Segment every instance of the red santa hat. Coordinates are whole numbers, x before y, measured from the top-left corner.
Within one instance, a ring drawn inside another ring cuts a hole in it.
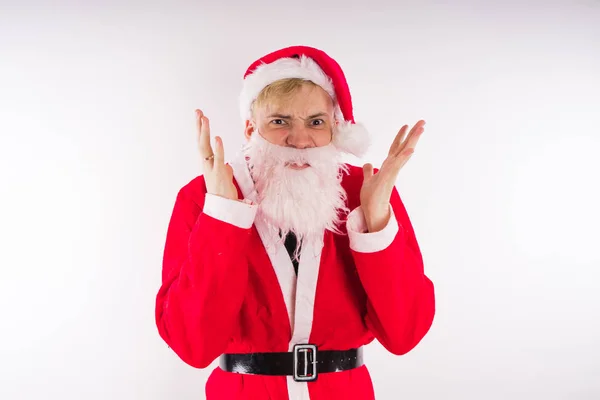
[[[368,132],[362,124],[356,123],[354,119],[351,95],[344,73],[338,63],[324,52],[315,48],[304,46],[292,46],[275,51],[264,56],[252,63],[244,75],[243,87],[240,96],[240,108],[242,119],[247,120],[251,118],[251,106],[263,88],[276,81],[289,78],[299,78],[311,81],[321,87],[332,97],[335,107],[335,117],[338,123],[333,136],[333,143],[340,150],[361,157],[369,147],[369,139]]]

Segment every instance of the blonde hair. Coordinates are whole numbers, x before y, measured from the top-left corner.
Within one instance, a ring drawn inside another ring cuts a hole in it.
[[[285,78],[272,83],[263,88],[257,97],[253,102],[251,106],[251,111],[254,115],[255,108],[265,106],[263,105],[289,101],[302,87],[307,86],[313,88],[318,86],[314,82],[300,78]]]

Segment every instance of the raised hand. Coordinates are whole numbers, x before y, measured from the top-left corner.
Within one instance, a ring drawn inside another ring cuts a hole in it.
[[[211,144],[209,120],[200,109],[196,111],[198,134],[198,143],[200,155],[203,161],[204,177],[208,193],[233,200],[238,200],[238,193],[233,181],[233,171],[230,165],[226,165],[224,161],[224,151],[222,139],[219,136],[215,137],[215,150],[213,151]]]
[[[399,171],[411,157],[420,136],[424,131],[425,121],[419,120],[405,138],[408,125],[403,126],[398,133],[391,146],[387,157],[380,169],[375,175],[373,172],[373,166],[370,164],[364,164],[363,169],[364,179],[360,194],[361,206],[364,213],[367,226],[369,232],[375,232],[384,228],[389,220],[389,202]]]

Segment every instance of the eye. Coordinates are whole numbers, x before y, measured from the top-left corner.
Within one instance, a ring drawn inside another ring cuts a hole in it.
[[[275,119],[271,121],[271,124],[280,125],[282,125],[286,122],[282,119]]]
[[[316,120],[312,120],[311,123],[313,126],[317,126],[322,125],[326,122],[322,119],[314,119]]]

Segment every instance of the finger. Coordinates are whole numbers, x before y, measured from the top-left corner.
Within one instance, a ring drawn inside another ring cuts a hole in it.
[[[203,113],[201,110],[197,109],[196,108],[195,113],[197,129],[197,135],[199,141],[200,139],[201,132],[202,126],[202,121]]]
[[[399,155],[411,149],[414,153],[414,151],[421,135],[424,131],[423,127],[419,129],[415,131],[411,137],[407,139],[407,142],[404,148],[400,151]],[[408,154],[413,154],[411,153],[405,153]]]
[[[207,117],[202,114],[198,114],[198,124],[199,142],[201,151],[203,151],[202,155],[205,156],[212,154],[212,150],[210,144],[210,123]]]
[[[411,148],[414,150],[420,136],[424,131],[425,120],[419,120],[413,127],[407,136],[405,141],[402,144],[397,150],[395,156],[398,157],[405,149]]]
[[[414,148],[407,148],[409,149],[405,149],[402,153],[402,156],[406,158],[407,159],[411,157],[414,153]]]
[[[409,139],[412,138],[416,138],[421,135],[424,131],[425,121],[423,120],[421,120],[417,122],[413,128],[413,133],[411,134]]]
[[[412,136],[415,132],[415,131],[421,127],[425,124],[425,121],[423,120],[419,120],[413,127],[409,133],[410,134],[407,136]]]
[[[424,127],[425,123],[424,121],[419,121],[415,126],[412,135],[409,135],[411,136],[407,138],[407,141],[406,148],[411,148],[414,150],[418,141],[425,129]]]
[[[414,151],[411,149],[405,151],[405,156],[403,157],[398,169],[399,172],[410,159],[414,154]]]
[[[407,149],[403,150],[399,156],[395,158],[394,164],[392,168],[390,169],[393,169],[396,176],[399,172],[410,159],[414,154],[414,149],[410,148]]]
[[[205,115],[198,118],[199,134],[199,146],[200,154],[203,159],[213,155],[213,150],[210,143],[210,124],[208,119]]]
[[[397,154],[399,147],[401,144],[404,136],[408,128],[408,125],[404,125],[399,131],[396,136],[390,148],[388,155],[393,155]]]
[[[195,110],[196,117],[197,133],[199,144],[200,145],[204,145],[205,143],[201,141],[203,139],[202,135],[203,131],[203,120],[205,116],[204,115],[202,111],[198,109]]]
[[[222,138],[216,135],[215,140],[214,165],[216,166],[220,166],[224,165],[224,148],[222,140]]]
[[[365,181],[373,176],[373,165],[369,163],[368,163],[363,166],[363,175]]]

